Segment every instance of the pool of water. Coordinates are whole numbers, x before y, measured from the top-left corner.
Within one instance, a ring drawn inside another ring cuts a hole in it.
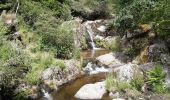
[[[56,92],[58,93],[54,92],[52,93],[53,99],[54,100],[76,100],[78,99],[74,98],[74,96],[81,87],[86,84],[93,83],[97,82],[102,81],[106,78],[107,74],[105,73],[98,73],[100,74],[92,75],[88,75],[80,78],[72,82],[65,85],[66,86],[61,87],[60,91]],[[102,100],[111,100],[106,93]]]
[[[85,60],[91,60],[101,55],[103,55],[108,53],[111,51],[104,49],[97,49],[95,50],[85,50],[81,52],[81,57]]]
[[[81,77],[81,78],[74,80],[74,81],[62,86],[63,87],[60,87],[59,91],[51,93],[53,100],[76,100],[78,99],[74,98],[74,96],[82,86],[86,84],[98,82],[102,81],[106,78],[107,74],[108,73],[97,73],[99,74],[90,75],[86,75]],[[83,51],[81,52],[81,56],[83,59],[84,60],[92,61],[90,60],[94,59],[99,56],[102,55],[109,53],[109,51],[107,50],[102,49],[98,49],[96,50],[89,50]],[[109,98],[108,94],[105,94],[102,99],[103,100],[113,100]]]

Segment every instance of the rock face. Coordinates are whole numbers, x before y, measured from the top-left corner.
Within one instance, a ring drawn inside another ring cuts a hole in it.
[[[151,45],[150,45],[148,49],[148,54],[151,61],[154,61],[161,60],[160,55],[163,54],[167,53],[168,51],[167,47],[166,47],[165,43],[155,43]]]
[[[97,65],[102,66],[109,67],[118,66],[122,65],[121,61],[117,59],[116,60],[115,54],[111,53],[107,54],[100,56],[96,58]]]
[[[79,78],[80,72],[80,71],[77,64],[79,62],[77,62],[73,60],[67,60],[69,61],[65,61],[65,65],[66,67],[67,68],[63,69],[56,67],[51,67],[43,71],[42,76],[41,74],[41,79],[44,83],[44,84],[53,89],[56,89],[57,91],[58,86],[59,86],[72,80],[77,78],[78,76]]]
[[[126,64],[122,66],[115,68],[114,71],[116,74],[118,80],[121,81],[129,82],[133,77],[135,74],[135,73],[140,74],[141,74],[143,73],[139,70],[138,65],[129,63],[127,64]]]
[[[105,86],[105,82],[104,81],[102,82],[98,82],[94,84],[87,84],[85,85],[81,88],[80,89],[75,95],[76,98],[79,99],[91,99],[89,100],[94,99],[102,99],[103,96],[106,92]]]
[[[19,85],[14,91],[15,94],[19,94],[25,91],[29,91],[29,95],[28,93],[26,97],[28,99],[32,99],[30,100],[35,99],[36,99],[41,95],[39,91],[40,91],[40,88],[37,86],[33,86],[26,84],[22,83],[24,84],[19,84]]]

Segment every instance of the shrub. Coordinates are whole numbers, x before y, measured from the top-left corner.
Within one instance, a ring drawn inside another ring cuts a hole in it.
[[[142,76],[143,75],[138,75],[134,76],[134,78],[130,81],[130,85],[136,89],[137,91],[141,91],[142,87],[144,84],[144,80]]]
[[[107,90],[112,91],[116,91],[123,92],[127,89],[130,89],[131,87],[131,85],[129,83],[125,82],[117,81],[112,75],[108,75],[108,78],[107,76],[105,83],[107,84],[105,86]]]
[[[68,29],[66,29],[63,27],[59,27],[58,30],[57,28],[55,33],[51,32],[53,33],[47,33],[42,36],[41,43],[42,49],[47,50],[45,49],[50,50],[51,50],[55,52],[56,53],[56,57],[61,58],[71,58],[73,56],[72,52],[74,49],[74,32]]]
[[[115,81],[112,75],[108,75],[106,79],[105,84],[106,84],[105,87],[107,90],[112,91],[114,87],[114,82],[115,84],[114,80]]]
[[[0,64],[1,62],[0,69],[0,91],[2,98],[3,96],[5,97],[10,95],[12,97],[11,95],[14,95],[9,91],[13,91],[13,90],[25,76],[25,75],[28,71],[30,67],[30,59],[28,55],[21,49],[17,46],[16,45],[12,45],[11,42],[8,42],[1,40],[0,47]]]
[[[54,59],[53,58],[52,54],[47,53],[43,53],[41,52],[37,54],[35,59],[32,59],[32,63],[31,64],[32,68],[28,73],[25,78],[25,81],[30,84],[36,85],[40,83],[40,78],[41,74],[43,71],[45,69],[49,67],[55,63]]]
[[[9,29],[5,26],[1,20],[0,21],[0,37],[4,36],[5,34],[9,33]]]
[[[97,47],[101,47],[102,49],[105,45],[105,41],[104,41],[100,39],[95,39],[96,48]]]
[[[129,83],[125,82],[117,82],[117,89],[119,92],[123,92],[127,89],[130,89],[131,87],[131,85]]]
[[[158,93],[164,93],[165,92],[164,83],[165,73],[164,73],[161,65],[156,65],[154,69],[150,71],[147,72],[148,78],[147,82],[151,88],[153,92]]]

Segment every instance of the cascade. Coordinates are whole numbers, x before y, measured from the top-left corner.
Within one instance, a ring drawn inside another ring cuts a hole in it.
[[[52,96],[46,91],[43,89],[42,88],[43,97],[47,100],[53,100]]]

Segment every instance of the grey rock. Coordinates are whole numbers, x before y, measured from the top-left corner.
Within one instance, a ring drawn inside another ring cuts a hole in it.
[[[137,64],[127,63],[129,64],[126,64],[122,66],[115,68],[114,71],[116,74],[116,76],[119,81],[123,81],[128,82],[132,79],[135,74],[135,73],[142,74],[143,74],[140,70]]]
[[[110,53],[108,54],[107,54],[100,56],[96,58],[97,64],[97,65],[102,66],[108,67],[114,65],[114,66],[118,65],[122,65],[122,62],[120,60],[116,59],[115,54],[111,53]]]
[[[105,82],[104,81],[102,82],[98,82],[94,84],[87,84],[80,88],[80,89],[75,95],[76,98],[81,99],[102,99],[103,96],[106,92],[105,86]]]

